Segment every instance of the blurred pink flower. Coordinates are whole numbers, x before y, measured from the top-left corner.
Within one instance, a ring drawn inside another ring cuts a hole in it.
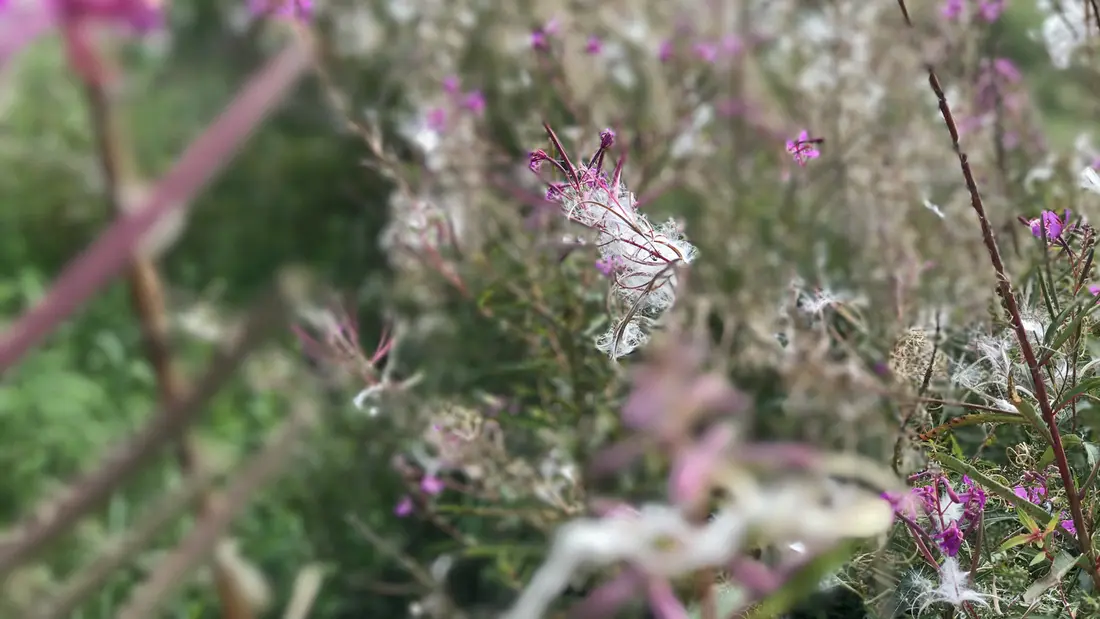
[[[482,92],[478,90],[467,92],[462,101],[463,107],[474,114],[479,116],[484,113],[486,106],[486,101]]]
[[[299,20],[308,20],[313,16],[314,8],[313,0],[248,0],[249,9],[254,15],[261,16],[269,15],[275,17]]]
[[[440,479],[432,475],[425,475],[422,479],[420,484],[421,490],[430,495],[434,495],[438,494],[444,490],[445,486],[444,482]]]
[[[398,517],[405,517],[413,513],[414,509],[414,504],[410,496],[403,496],[395,507],[394,512]]]
[[[786,149],[793,157],[796,163],[800,166],[805,166],[809,160],[819,158],[820,152],[814,145],[822,141],[819,139],[811,139],[806,130],[802,130],[796,139],[787,141],[786,145]]]

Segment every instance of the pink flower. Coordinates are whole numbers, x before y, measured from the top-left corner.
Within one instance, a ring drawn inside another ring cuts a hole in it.
[[[809,160],[818,158],[821,154],[814,145],[821,142],[821,139],[810,139],[806,130],[802,130],[796,140],[787,141],[786,146],[787,152],[791,154],[796,162],[800,166],[805,166]]]
[[[588,54],[593,55],[598,55],[602,50],[602,42],[599,38],[595,36],[591,36],[587,41],[585,49]]]
[[[709,64],[713,64],[717,61],[719,53],[719,49],[717,45],[707,42],[702,42],[696,44],[693,48],[696,55],[703,61]]]
[[[991,23],[997,20],[1005,8],[1006,0],[982,0],[979,7],[979,13],[986,22]]]
[[[480,90],[475,90],[465,94],[462,102],[462,106],[474,114],[479,116],[484,113],[486,106],[486,101]]]
[[[440,479],[432,475],[425,475],[422,479],[420,484],[421,490],[430,495],[437,495],[445,489],[445,483]]]
[[[596,261],[595,265],[598,271],[606,277],[610,277],[625,266],[621,257],[616,255],[605,258],[601,258]]]
[[[1030,228],[1033,235],[1037,238],[1043,238],[1044,232],[1047,240],[1053,242],[1061,239],[1063,232],[1070,230],[1073,227],[1069,220],[1072,211],[1066,209],[1061,220],[1057,214],[1052,211],[1044,210],[1039,217],[1024,221]]]
[[[666,62],[671,59],[674,52],[674,46],[672,42],[673,41],[665,40],[660,45],[658,49],[658,59],[662,62]]]
[[[399,501],[395,507],[394,512],[398,517],[405,517],[413,513],[414,509],[412,498],[406,495]]]
[[[157,0],[47,0],[43,4],[60,17],[69,20],[83,20],[90,19],[121,24],[130,28],[139,34],[162,28],[164,18],[163,3]]]
[[[428,111],[426,118],[426,126],[433,131],[441,132],[446,128],[447,118],[447,111],[442,107],[435,107]]]
[[[255,16],[269,16],[298,20],[307,20],[312,17],[314,9],[313,0],[249,0],[249,9]]]

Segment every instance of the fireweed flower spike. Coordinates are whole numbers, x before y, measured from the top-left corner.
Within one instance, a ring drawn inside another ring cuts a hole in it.
[[[545,163],[551,165],[567,180],[549,185],[547,199],[560,205],[562,214],[568,219],[595,232],[595,245],[599,248],[601,269],[613,275],[612,292],[630,307],[625,317],[617,321],[595,344],[613,359],[626,355],[649,339],[645,326],[673,305],[676,289],[675,265],[692,263],[698,250],[684,238],[674,220],[655,226],[638,210],[635,197],[622,182],[622,159],[609,176],[605,170],[605,155],[614,142],[614,132],[606,130],[600,134],[600,147],[587,163],[574,163],[550,127],[546,126],[547,134],[562,160],[553,159],[543,150],[531,152],[529,163],[532,170],[537,172]]]

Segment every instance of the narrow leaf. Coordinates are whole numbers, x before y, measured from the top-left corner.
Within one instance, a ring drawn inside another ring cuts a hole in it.
[[[984,489],[995,494],[1008,503],[1026,513],[1034,519],[1044,521],[1051,516],[1040,507],[1018,497],[1012,489],[996,481],[970,464],[944,453],[932,453],[931,457],[938,461],[942,467],[957,473],[968,476],[976,482]]]
[[[1081,381],[1065,394],[1054,408],[1055,413],[1066,406],[1076,398],[1081,395],[1095,390],[1100,389],[1100,377],[1092,377]]]
[[[1055,558],[1050,572],[1045,576],[1037,580],[1024,592],[1022,599],[1025,604],[1031,604],[1048,591],[1057,585],[1070,571],[1078,563],[1078,558],[1070,556],[1066,551],[1061,551]]]
[[[1031,538],[1031,533],[1023,533],[1009,538],[998,547],[997,552],[1003,552],[1009,549],[1028,543]]]

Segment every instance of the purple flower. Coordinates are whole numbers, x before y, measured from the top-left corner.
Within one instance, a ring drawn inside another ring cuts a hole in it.
[[[559,25],[556,19],[551,19],[543,26],[533,31],[531,35],[531,47],[537,50],[545,50],[549,48],[549,39],[558,33],[559,29]]]
[[[947,19],[957,19],[962,13],[964,6],[964,0],[947,0],[941,10],[941,15]]]
[[[593,35],[588,40],[586,44],[585,50],[588,54],[593,55],[598,55],[602,50],[602,41],[597,37]]]
[[[304,21],[312,18],[314,9],[313,0],[249,0],[248,5],[251,12],[258,16],[269,16]]]
[[[1052,242],[1061,239],[1063,232],[1073,228],[1069,221],[1071,210],[1065,209],[1062,220],[1054,211],[1043,210],[1040,217],[1025,221],[1031,230],[1033,235],[1037,238],[1043,238],[1045,232],[1047,240]]]
[[[441,132],[445,129],[447,121],[447,111],[442,107],[435,107],[428,111],[426,118],[426,126],[433,131]]]
[[[1022,75],[1012,61],[1006,58],[998,58],[993,61],[993,66],[996,72],[1013,84],[1022,80]]]
[[[156,0],[47,0],[44,4],[50,7],[50,10],[71,20],[89,19],[122,24],[139,33],[146,33],[163,27],[164,17],[163,3]]]
[[[952,557],[956,556],[960,550],[964,535],[958,526],[958,522],[952,522],[947,528],[934,536],[940,548],[947,556]]]
[[[445,484],[441,479],[432,475],[425,475],[422,479],[420,484],[421,490],[430,495],[436,495],[443,491]]]
[[[674,52],[674,46],[672,42],[673,41],[665,40],[660,45],[658,49],[658,54],[657,54],[659,61],[666,62],[671,58]]]
[[[465,94],[462,102],[462,106],[474,114],[479,116],[484,113],[486,106],[486,102],[483,94],[478,89]]]
[[[610,277],[624,267],[621,256],[614,255],[607,258],[601,258],[596,261],[595,266],[600,273],[606,277]]]
[[[822,140],[811,140],[806,130],[802,130],[796,140],[787,140],[786,147],[787,152],[791,154],[796,162],[800,166],[805,166],[808,161],[819,157],[820,153],[814,145]]]
[[[997,20],[1005,8],[1006,0],[982,0],[979,7],[979,13],[986,22],[991,23]]]
[[[741,52],[744,47],[739,37],[733,34],[728,34],[721,40],[721,48],[723,52],[730,56],[735,56]]]
[[[442,84],[444,91],[450,94],[457,94],[460,89],[460,81],[458,77],[453,75],[443,78]]]
[[[717,61],[719,53],[719,49],[717,45],[707,42],[699,42],[693,48],[695,54],[703,61],[709,64],[713,64]]]
[[[398,517],[405,517],[413,513],[414,509],[414,505],[411,497],[407,496],[402,497],[395,507],[394,512]]]

